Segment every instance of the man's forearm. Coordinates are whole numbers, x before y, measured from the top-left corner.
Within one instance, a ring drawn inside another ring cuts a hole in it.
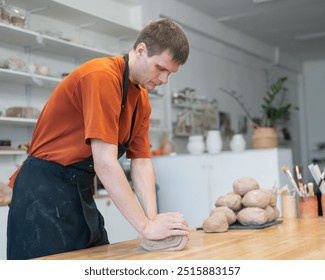
[[[133,193],[132,189],[131,189],[122,169],[120,166],[113,167],[115,168],[110,167],[109,170],[104,171],[97,174],[114,203],[123,215],[134,227],[141,234],[143,230],[148,222],[148,220],[144,214]]]
[[[142,206],[146,214],[149,219],[154,219],[157,214],[156,192],[155,183],[155,179],[154,170],[150,159],[145,158],[143,159],[133,159],[131,163],[131,175],[134,186],[134,189]]]
[[[97,175],[107,191],[116,206],[122,214],[132,225],[141,235],[149,221],[137,201],[126,177],[124,172],[117,159],[117,149],[116,145],[107,144],[100,140],[92,139],[91,143],[94,161],[94,167]]]

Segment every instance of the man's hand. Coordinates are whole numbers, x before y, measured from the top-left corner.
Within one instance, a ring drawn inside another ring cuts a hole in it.
[[[163,239],[171,236],[178,235],[189,235],[189,230],[188,225],[183,215],[177,212],[173,212],[167,213],[158,214],[153,220],[149,220],[148,224],[145,227],[142,234],[145,238],[155,240]]]

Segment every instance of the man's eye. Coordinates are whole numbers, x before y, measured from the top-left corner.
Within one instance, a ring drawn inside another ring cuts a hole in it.
[[[166,69],[162,67],[158,66],[157,65],[157,69],[160,71],[166,71]]]

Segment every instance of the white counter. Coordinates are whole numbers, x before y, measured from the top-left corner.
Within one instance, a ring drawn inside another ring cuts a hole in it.
[[[255,178],[260,184],[261,188],[272,188],[272,186],[282,186],[288,183],[287,179],[280,167],[285,166],[292,170],[293,165],[292,160],[292,154],[290,149],[255,149],[241,152],[223,152],[213,155],[206,154],[198,155],[193,155],[187,154],[175,156],[164,156],[152,158],[155,170],[157,182],[159,187],[158,196],[158,200],[160,212],[175,211],[179,211],[184,214],[189,223],[190,227],[196,227],[201,226],[204,220],[214,206],[216,199],[220,196],[232,191],[232,184],[235,179],[247,176]],[[278,207],[281,212],[280,201],[278,198]]]

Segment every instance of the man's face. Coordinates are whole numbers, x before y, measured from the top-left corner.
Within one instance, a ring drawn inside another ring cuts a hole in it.
[[[150,57],[148,57],[146,48],[142,48],[144,49],[140,50],[137,56],[138,59],[137,64],[137,72],[135,76],[137,82],[150,91],[155,89],[155,87],[164,84],[168,83],[168,78],[171,73],[177,72],[178,68],[179,68],[179,64],[173,61],[171,56],[168,51],[165,51],[159,55],[155,55]]]

